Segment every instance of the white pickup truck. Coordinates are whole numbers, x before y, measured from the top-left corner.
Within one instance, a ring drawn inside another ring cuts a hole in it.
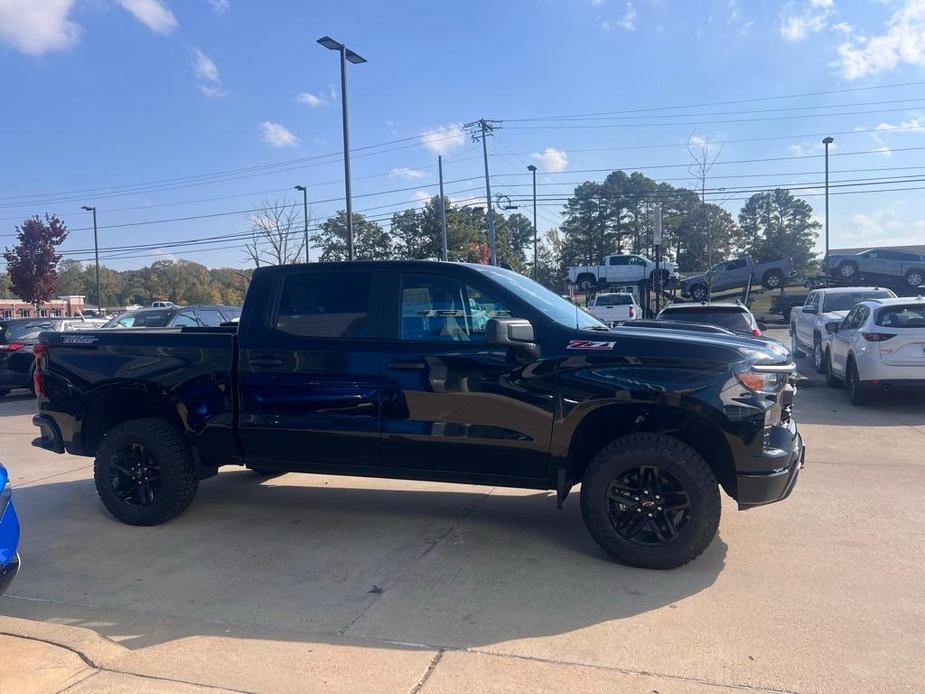
[[[589,313],[603,322],[608,323],[640,319],[642,311],[631,293],[602,293],[590,300],[587,308]]]
[[[812,353],[814,367],[818,373],[823,373],[825,366],[824,359],[825,349],[835,332],[835,327],[840,324],[849,311],[858,303],[867,299],[896,297],[892,290],[876,287],[839,287],[812,290],[808,295],[804,304],[792,308],[790,318],[791,352],[794,357],[803,356],[807,351]]]
[[[604,265],[591,265],[573,266],[568,268],[568,280],[583,290],[588,290],[598,286],[625,283],[632,283],[653,279],[656,268],[656,262],[642,255],[632,255],[614,254],[605,257]],[[666,284],[679,273],[677,263],[666,261],[662,261],[659,268],[662,275],[662,285]]]

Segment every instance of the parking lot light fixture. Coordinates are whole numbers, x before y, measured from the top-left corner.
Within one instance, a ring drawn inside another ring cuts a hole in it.
[[[97,221],[96,209],[95,206],[82,206],[82,210],[92,212],[94,239],[95,263],[96,267],[95,272],[96,292],[98,315],[102,315],[103,310],[101,294],[99,250],[98,244]]]

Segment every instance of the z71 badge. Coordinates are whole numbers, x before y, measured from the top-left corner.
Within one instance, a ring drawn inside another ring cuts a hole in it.
[[[616,343],[615,341],[601,341],[579,340],[571,340],[567,345],[566,349],[571,350],[583,350],[606,351],[612,350]]]

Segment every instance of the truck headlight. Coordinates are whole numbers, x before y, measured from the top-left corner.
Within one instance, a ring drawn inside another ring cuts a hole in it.
[[[750,370],[736,372],[737,379],[747,388],[752,391],[771,394],[777,392],[781,389],[783,382],[780,374],[774,373],[759,372]]]

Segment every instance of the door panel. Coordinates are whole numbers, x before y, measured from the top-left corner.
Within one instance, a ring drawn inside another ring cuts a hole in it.
[[[452,278],[408,272],[400,296],[404,298],[400,315],[396,315],[399,339],[393,341],[385,357],[382,415],[382,464],[398,468],[436,469],[464,476],[496,475],[538,479],[546,477],[554,403],[554,373],[541,362],[534,362],[520,350],[484,345],[484,326],[488,318],[512,316],[503,306],[484,295]],[[439,324],[448,319],[450,326]],[[422,318],[430,323],[419,325]]]
[[[379,279],[371,272],[307,273],[285,272],[276,290],[276,308],[267,312],[265,326],[247,326],[242,336],[239,373],[240,429],[243,446],[249,459],[270,467],[309,468],[314,464],[379,465],[380,343],[376,338],[381,324],[381,291],[377,290]]]

